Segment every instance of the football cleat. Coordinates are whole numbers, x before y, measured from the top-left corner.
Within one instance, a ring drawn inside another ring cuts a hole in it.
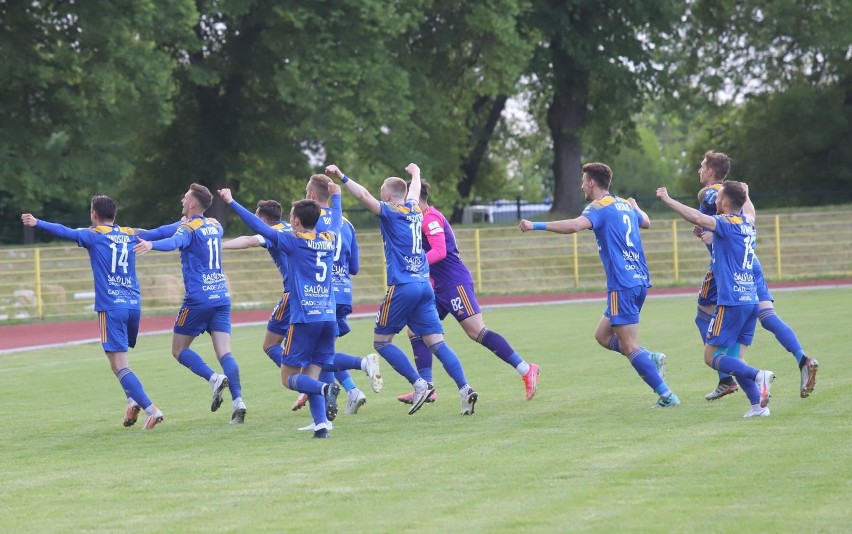
[[[760,402],[759,404],[761,408],[765,408],[768,404],[771,397],[770,391],[770,387],[776,376],[770,371],[760,370],[755,377],[755,381],[758,387],[760,394]]]
[[[363,406],[367,401],[366,395],[360,390],[356,388],[351,391],[347,393],[347,399],[346,414],[356,414],[361,406]]]
[[[801,379],[800,398],[807,398],[814,391],[816,376],[819,364],[816,359],[805,357],[801,371]]]
[[[736,383],[728,384],[721,382],[717,385],[715,390],[705,396],[705,400],[711,401],[719,399],[727,395],[735,393],[739,390],[739,386]]]
[[[364,371],[370,379],[372,390],[377,393],[380,392],[383,386],[383,379],[380,372],[379,361],[379,356],[373,353],[365,357],[366,362]]]
[[[337,398],[341,390],[340,386],[336,384],[328,384],[325,389],[326,413],[328,421],[332,421],[335,419],[338,412]]]
[[[211,411],[214,412],[218,410],[222,403],[222,393],[224,388],[228,386],[229,382],[228,378],[224,375],[218,374],[214,374],[211,378],[212,398],[211,407]]]
[[[297,398],[297,399],[294,403],[291,408],[292,411],[298,411],[307,404],[308,400],[308,395],[302,392]]]
[[[147,416],[146,420],[143,426],[143,430],[149,430],[153,429],[156,425],[160,423],[164,420],[164,413],[155,407],[155,412],[151,415]]]
[[[434,391],[434,387],[421,378],[414,383],[415,390],[412,399],[412,406],[407,413],[411,415],[418,411],[421,408],[428,398]]]
[[[529,401],[535,396],[537,389],[537,385],[540,372],[538,364],[532,363],[527,373],[522,378],[525,386],[526,400]]]
[[[127,404],[123,426],[128,427],[133,426],[137,421],[141,408],[137,403],[133,402]]]
[[[474,414],[475,403],[478,401],[478,395],[473,388],[466,384],[460,391],[461,401],[461,415],[465,416]]]
[[[238,405],[234,409],[230,423],[232,425],[239,424],[243,424],[245,421],[246,412],[247,412],[246,406],[241,400]]]
[[[413,391],[406,394],[402,395],[398,397],[398,401],[399,401],[405,404],[412,404],[412,400],[415,394]],[[426,403],[433,403],[437,400],[437,395],[436,391],[433,386],[432,394],[431,392],[430,396],[426,399]]]
[[[744,414],[743,418],[760,417],[766,417],[770,416],[770,409],[767,407],[761,407],[758,405],[753,405],[749,411]]]
[[[665,408],[679,406],[681,402],[677,395],[671,392],[671,394],[665,397],[661,396],[657,402],[651,407],[655,408]]]

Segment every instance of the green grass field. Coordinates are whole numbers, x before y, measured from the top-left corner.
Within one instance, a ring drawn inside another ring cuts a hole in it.
[[[648,299],[639,338],[648,348],[669,354],[667,381],[684,402],[676,409],[650,409],[655,397],[623,357],[597,347],[591,334],[603,309],[603,302],[486,309],[486,322],[543,369],[537,397],[526,403],[520,376],[485,349],[464,338],[460,327],[447,321],[447,334],[480,397],[474,417],[459,417],[459,397],[445,372],[435,369],[439,400],[411,417],[395,398],[410,386],[385,364],[385,389],[374,395],[363,373],[353,375],[369,399],[358,415],[339,414],[330,440],[315,440],[297,428],[309,423],[308,411],[290,412],[295,395],[281,387],[277,371],[260,349],[264,326],[237,327],[232,337],[249,411],[245,426],[229,426],[230,402],[211,414],[209,385],[172,360],[169,335],[144,336],[131,356],[132,366],[167,419],[153,431],[121,427],[125,400],[98,344],[0,355],[0,504],[1,530],[11,532],[95,531],[100,532],[449,532],[677,531],[848,532],[852,526],[852,454],[850,448],[852,361],[848,356],[849,288],[776,293],[777,309],[821,365],[816,391],[810,399],[799,399],[799,374],[792,357],[760,327],[747,361],[776,372],[770,418],[742,419],[749,405],[742,392],[711,404],[702,397],[716,385],[716,373],[704,366],[694,323],[694,298]],[[353,320],[353,332],[338,343],[338,350],[359,354],[371,352],[371,319]],[[194,347],[212,362],[209,338],[199,338]]]

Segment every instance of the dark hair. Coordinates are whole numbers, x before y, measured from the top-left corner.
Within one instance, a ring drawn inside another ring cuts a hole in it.
[[[746,201],[747,197],[745,190],[740,182],[730,180],[724,182],[721,192],[728,201],[733,211],[737,212],[741,211]]]
[[[586,174],[600,187],[608,190],[612,179],[612,172],[609,166],[603,163],[593,162],[583,165],[582,172]]]
[[[276,221],[280,221],[282,215],[283,209],[281,204],[274,200],[262,200],[257,202],[257,211],[262,218],[270,219]]]
[[[419,196],[419,200],[428,201],[430,186],[428,182],[424,180],[421,180],[421,188]],[[410,190],[411,182],[409,179],[406,183],[407,188]]]
[[[708,167],[713,170],[716,177],[721,180],[725,178],[729,172],[731,167],[731,159],[724,153],[709,150],[703,155]]]
[[[206,211],[212,204],[213,198],[212,194],[207,187],[196,183],[190,185],[190,190],[193,196],[203,208],[203,211]]]
[[[310,177],[307,188],[314,192],[314,193],[321,202],[328,202],[331,195],[328,190],[328,184],[332,182],[331,178],[323,174],[315,174]]]
[[[292,204],[294,217],[298,217],[303,227],[309,230],[314,229],[321,214],[321,207],[316,201],[307,199],[295,201]]]
[[[117,203],[109,197],[104,195],[96,195],[91,198],[91,210],[95,212],[98,218],[102,220],[115,220],[117,212]]]

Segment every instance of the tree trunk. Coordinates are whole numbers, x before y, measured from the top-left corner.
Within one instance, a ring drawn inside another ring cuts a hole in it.
[[[565,89],[557,89],[547,113],[547,119],[553,142],[554,157],[553,161],[554,193],[551,213],[580,213],[584,200],[580,187],[582,175],[582,145],[580,134],[586,122],[586,103],[575,98]]]
[[[450,219],[451,224],[461,222],[464,208],[477,178],[479,169],[486,154],[488,145],[500,118],[508,97],[503,94],[496,97],[481,97],[473,104],[473,121],[474,125],[471,129],[470,142],[470,150],[460,166],[461,178],[456,187],[462,201],[455,204]]]

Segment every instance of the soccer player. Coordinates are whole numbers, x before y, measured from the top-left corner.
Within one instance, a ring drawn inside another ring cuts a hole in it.
[[[405,181],[397,177],[388,177],[381,187],[379,200],[372,196],[365,188],[348,177],[335,165],[330,165],[324,170],[327,175],[339,178],[350,193],[371,212],[380,218],[380,231],[383,239],[388,288],[385,298],[378,311],[374,333],[374,348],[391,366],[414,386],[414,394],[409,414],[417,412],[433,392],[434,387],[422,378],[403,351],[392,343],[393,337],[407,326],[420,337],[429,349],[440,361],[459,389],[462,415],[473,415],[478,396],[474,389],[468,384],[459,358],[444,341],[442,324],[437,311],[433,289],[429,281],[429,269],[423,248],[421,227],[423,218],[418,201],[421,187],[420,168],[412,162],[405,169],[411,176],[411,184],[408,188]]]
[[[684,205],[669,197],[666,187],[657,188],[656,196],[685,220],[714,233],[711,267],[717,290],[717,303],[707,331],[704,354],[705,363],[712,368],[734,376],[745,392],[752,406],[743,417],[769,417],[770,386],[776,376],[771,371],[759,370],[749,366],[742,361],[741,347],[751,345],[758,314],[758,297],[752,267],[756,237],[753,208],[750,204],[746,191],[739,182],[726,181],[718,193],[716,200],[718,214],[713,216],[706,215],[695,209]]]
[[[151,250],[167,251],[179,249],[185,290],[184,302],[176,317],[173,329],[172,354],[178,362],[209,382],[212,390],[211,411],[216,412],[223,402],[222,391],[228,386],[232,397],[232,413],[230,424],[244,424],[247,409],[242,399],[239,367],[231,351],[230,341],[231,323],[230,309],[231,305],[230,296],[220,259],[222,228],[219,223],[204,217],[204,212],[212,205],[213,197],[207,187],[193,182],[181,201],[184,221],[172,237],[154,241],[140,239],[134,248],[137,254],[144,254]],[[197,352],[193,351],[190,347],[195,338],[206,331],[210,333],[214,350],[224,374],[215,373]]]
[[[772,333],[778,341],[795,359],[800,372],[800,398],[806,398],[811,394],[815,386],[816,375],[819,365],[817,360],[806,356],[804,350],[795,333],[776,313],[773,299],[762,271],[762,267],[756,255],[753,264],[753,268],[759,301],[758,319],[762,327]],[[707,151],[699,168],[699,180],[703,187],[699,193],[699,212],[711,216],[717,214],[716,199],[731,166],[730,158],[722,152]],[[717,292],[711,269],[708,270],[699,292],[696,322],[703,343],[711,317],[715,308]],[[709,401],[715,400],[739,390],[732,377],[720,371],[718,387],[704,397]],[[693,233],[701,239],[712,253],[713,233],[699,226],[695,226]]]
[[[680,400],[664,381],[664,359],[639,344],[638,337],[639,316],[651,283],[639,230],[650,227],[650,220],[632,198],[626,200],[609,193],[612,176],[612,170],[604,163],[587,163],[582,168],[583,173],[581,187],[589,204],[578,218],[534,223],[523,218],[519,225],[520,231],[544,230],[562,234],[570,234],[589,229],[593,230],[607,281],[607,307],[595,331],[595,338],[602,347],[623,354],[645,382],[660,398],[653,406],[663,408],[679,406]]]
[[[281,365],[282,384],[292,390],[308,394],[310,410],[314,421],[314,438],[329,438],[329,421],[327,417],[327,401],[335,403],[341,387],[316,380],[323,366],[333,361],[335,340],[338,332],[331,272],[337,237],[341,224],[340,186],[329,181],[329,191],[332,197],[332,219],[329,232],[315,232],[321,212],[319,203],[307,199],[294,202],[290,214],[291,232],[277,232],[234,200],[230,189],[219,190],[219,195],[241,218],[251,229],[270,241],[275,240],[287,259],[287,290],[297,303],[290,307],[290,320]]]
[[[76,241],[79,247],[88,249],[94,282],[95,300],[94,310],[98,312],[101,342],[114,373],[126,394],[127,404],[125,411],[124,426],[129,427],[136,423],[140,410],[144,410],[147,417],[142,429],[152,429],[164,419],[163,412],[150,400],[141,382],[130,368],[128,360],[128,349],[136,344],[141,312],[141,297],[135,265],[135,254],[132,246],[136,236],[154,239],[173,234],[180,223],[176,222],[150,231],[116,226],[117,203],[110,197],[99,195],[91,198],[90,210],[91,228],[72,229],[65,226],[40,220],[28,213],[22,214],[22,221],[25,226],[38,227],[60,238]]]
[[[531,400],[536,393],[540,370],[538,365],[527,363],[500,334],[487,328],[475,295],[473,277],[461,258],[452,228],[444,215],[428,202],[430,187],[426,181],[421,180],[419,207],[423,213],[422,232],[431,281],[435,294],[439,317],[442,321],[450,312],[470,338],[490,350],[519,373],[524,383],[526,400]],[[409,337],[415,357],[415,364],[421,376],[428,382],[432,382],[432,355],[421,338],[409,330]],[[398,398],[401,402],[411,403],[413,391]]]
[[[359,268],[359,249],[354,227],[344,216],[336,244],[332,273],[332,286],[335,298],[339,338],[352,331],[346,320],[352,309],[353,300],[351,275],[357,275]],[[379,392],[384,382],[380,373],[378,355],[372,354],[363,358],[336,351],[333,363],[324,367],[319,379],[325,382],[330,382],[336,379],[343,387],[347,393],[346,414],[355,414],[367,401],[366,396],[355,384],[348,371],[352,369],[364,371],[370,379],[373,392]],[[331,210],[329,206],[329,184],[333,182],[328,176],[321,174],[313,174],[306,185],[306,198],[317,202],[322,209],[321,215],[317,222],[316,231],[321,232],[328,230],[332,219]],[[300,409],[306,401],[306,397],[303,393],[292,407],[294,411]]]

